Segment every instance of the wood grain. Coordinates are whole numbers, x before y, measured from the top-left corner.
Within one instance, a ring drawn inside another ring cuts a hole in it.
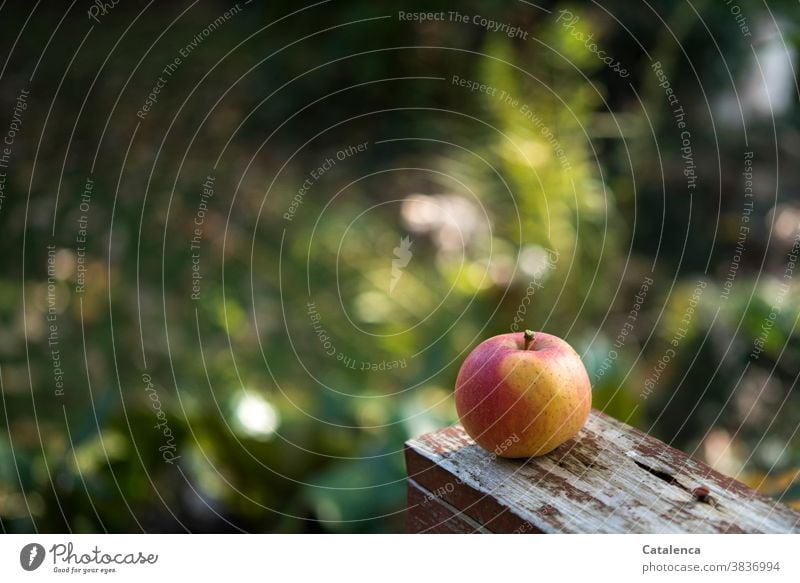
[[[406,460],[409,477],[417,491],[409,494],[409,532],[456,532],[475,531],[513,533],[774,533],[800,532],[800,513],[793,510],[661,442],[595,410],[579,435],[545,456],[523,460],[506,460],[477,447],[460,426],[453,426],[406,442]],[[439,524],[454,520],[451,526]],[[419,495],[427,499],[421,504]]]
[[[424,533],[461,534],[484,533],[488,531],[455,508],[445,502],[417,484],[414,480],[409,480],[408,487],[408,498],[407,531],[413,533]]]

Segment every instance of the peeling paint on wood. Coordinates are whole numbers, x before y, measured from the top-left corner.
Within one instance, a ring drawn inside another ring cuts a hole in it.
[[[523,460],[501,459],[477,446],[457,425],[406,442],[406,459],[409,476],[418,492],[409,493],[409,530],[413,532],[465,532],[471,524],[472,531],[499,532],[586,533],[777,533],[800,532],[799,513],[645,434],[595,410],[579,435],[545,456]],[[451,527],[439,523],[450,520],[459,521]],[[420,492],[425,493],[425,504],[418,503]]]

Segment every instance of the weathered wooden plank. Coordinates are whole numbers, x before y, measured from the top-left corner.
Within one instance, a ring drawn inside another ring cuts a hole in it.
[[[800,513],[791,509],[665,444],[600,412],[593,411],[585,427],[576,437],[545,456],[523,460],[510,460],[499,458],[477,446],[458,425],[408,441],[405,447],[409,478],[437,500],[456,510],[488,531],[502,532],[589,533],[596,532],[669,533],[800,532]]]
[[[414,480],[409,480],[408,487],[408,506],[406,512],[406,521],[407,531],[411,533],[419,533],[468,534],[490,532],[459,511],[417,484]]]

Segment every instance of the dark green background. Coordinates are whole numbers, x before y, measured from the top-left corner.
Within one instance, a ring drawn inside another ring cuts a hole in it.
[[[0,362],[3,384],[0,423],[0,524],[4,531],[399,531],[405,502],[402,444],[409,437],[456,422],[451,393],[460,360],[483,338],[508,331],[532,281],[538,283],[523,324],[565,337],[582,355],[594,383],[594,405],[786,501],[800,501],[797,374],[799,361],[797,284],[792,280],[761,358],[748,357],[775,300],[798,223],[798,95],[792,70],[775,73],[770,83],[788,83],[788,105],[764,104],[756,63],[797,51],[796,2],[740,3],[754,36],[744,37],[724,2],[580,3],[540,2],[550,13],[521,2],[403,2],[392,8],[376,2],[334,0],[306,10],[295,2],[252,2],[206,37],[169,78],[144,121],[136,115],[163,70],[193,38],[231,6],[224,2],[121,3],[95,24],[86,17],[89,2],[65,3],[10,3],[0,11],[0,55],[3,61],[0,128],[4,133],[20,89],[32,93],[12,154],[0,218]],[[513,24],[530,33],[526,41],[450,22],[419,25],[397,20],[397,10],[453,10]],[[698,179],[695,191],[687,193],[679,133],[650,64],[659,60],[687,115]],[[56,395],[47,336],[47,245],[58,249],[57,321],[65,395]],[[453,74],[504,89],[537,115],[563,149],[571,167],[566,172],[541,130],[504,102],[452,85]],[[201,240],[202,297],[192,301],[190,241],[204,180],[216,177]],[[742,217],[745,151],[754,152],[754,207],[728,300],[722,288],[733,261]],[[698,280],[707,284],[686,333],[647,400],[639,395],[679,328]],[[86,292],[75,293],[80,195],[89,176],[95,180],[88,221]],[[404,368],[356,371],[325,353],[307,312],[312,301],[337,351],[359,363],[405,360]],[[631,72],[625,80],[606,67],[555,18],[562,8],[580,16],[578,27]],[[368,150],[338,162],[310,188],[290,223],[282,217],[309,173],[346,146],[364,142]],[[632,332],[604,374],[599,373],[646,277],[654,279]],[[164,442],[142,374],[150,375],[181,460],[166,464],[158,449]],[[427,231],[410,223],[408,197],[420,194],[440,207]],[[413,239],[411,259],[392,294],[388,290],[394,249],[406,235]],[[255,416],[276,414],[276,432],[247,432],[246,405]],[[559,254],[552,268],[541,270],[547,248]],[[783,37],[768,26],[773,15]]]

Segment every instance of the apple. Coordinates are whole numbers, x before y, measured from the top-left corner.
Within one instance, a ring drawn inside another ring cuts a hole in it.
[[[549,334],[527,330],[523,332],[504,334],[487,339],[472,351],[461,366],[456,382],[455,397],[457,413],[466,432],[482,447],[502,457],[511,458],[530,457],[546,454],[577,434],[586,422],[591,408],[591,387],[588,375],[579,355],[565,340]]]

